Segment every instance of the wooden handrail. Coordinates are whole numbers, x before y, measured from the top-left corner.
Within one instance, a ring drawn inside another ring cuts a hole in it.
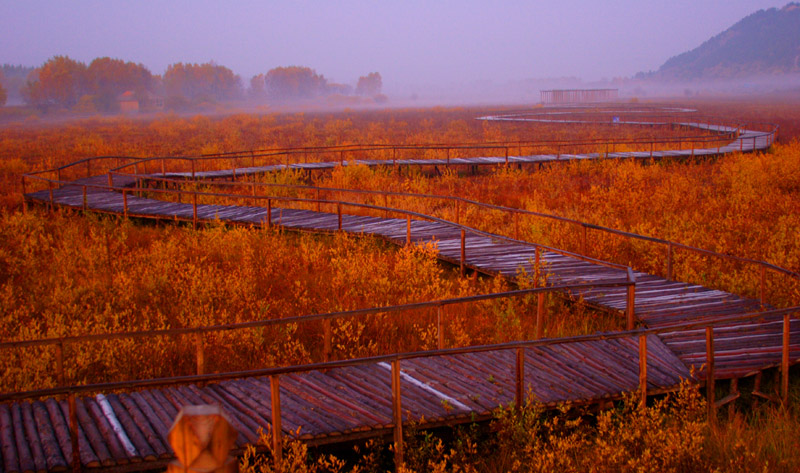
[[[710,321],[697,321],[676,326],[653,328],[640,328],[629,331],[609,332],[559,338],[551,338],[458,348],[450,348],[425,351],[400,353],[355,359],[279,367],[266,368],[232,372],[172,377],[78,385],[37,390],[6,393],[0,393],[0,402],[83,393],[145,388],[185,384],[217,382],[232,379],[256,376],[269,376],[365,365],[391,361],[495,351],[546,346],[563,343],[623,339],[672,332],[678,330],[703,330],[707,327],[712,327],[761,318],[800,314],[800,305],[791,308],[726,316]]]

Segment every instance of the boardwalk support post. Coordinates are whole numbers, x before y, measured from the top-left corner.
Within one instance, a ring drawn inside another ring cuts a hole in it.
[[[647,340],[646,335],[640,335],[639,340],[639,382],[641,394],[640,401],[640,405],[643,409],[646,407],[647,391]]]
[[[781,375],[781,400],[784,408],[788,408],[789,366],[790,344],[790,314],[784,314],[783,323],[782,346]]]
[[[393,436],[394,444],[394,457],[396,470],[398,472],[404,461],[403,433],[402,420],[400,380],[400,368],[398,359],[394,359],[391,363],[392,387],[393,420],[394,428]]]
[[[705,328],[706,336],[706,391],[708,416],[709,422],[714,423],[716,419],[715,390],[714,355],[713,327],[709,326]]]
[[[635,325],[635,289],[636,279],[630,266],[627,270],[628,283],[630,283],[627,287],[627,299],[626,316],[627,320],[626,327],[627,330],[633,330]]]
[[[272,437],[272,451],[276,469],[278,471],[282,471],[282,437],[281,414],[280,398],[279,379],[279,375],[271,375],[270,379],[271,405]]]
[[[461,228],[460,235],[460,248],[461,252],[460,263],[460,268],[461,276],[464,277],[466,273],[465,264],[466,253],[465,248],[465,230]]]
[[[516,370],[515,376],[516,384],[515,402],[517,410],[522,409],[524,401],[524,348],[519,346],[516,350],[516,362],[515,366]]]

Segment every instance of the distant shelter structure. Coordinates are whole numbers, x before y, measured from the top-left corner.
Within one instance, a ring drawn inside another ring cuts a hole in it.
[[[584,103],[605,102],[618,99],[618,89],[555,89],[551,90],[540,90],[541,102],[545,104]]]

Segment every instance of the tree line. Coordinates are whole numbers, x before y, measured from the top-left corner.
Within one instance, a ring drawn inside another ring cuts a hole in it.
[[[213,62],[198,64],[181,62],[169,65],[163,75],[155,75],[143,64],[106,57],[96,58],[88,64],[63,56],[54,56],[39,67],[29,71],[24,81],[8,81],[0,71],[0,106],[5,104],[8,94],[7,87],[15,85],[24,102],[45,111],[56,108],[88,111],[119,112],[121,100],[134,100],[144,109],[164,106],[169,109],[189,108],[206,103],[222,102],[248,99],[263,102],[287,102],[312,99],[335,94],[371,97],[377,102],[385,101],[385,96],[381,96],[382,78],[378,72],[373,72],[359,78],[355,86],[330,82],[311,68],[302,66],[277,67],[251,78],[249,87],[245,88],[240,77],[228,68]],[[28,70],[17,66],[4,65],[5,70]]]

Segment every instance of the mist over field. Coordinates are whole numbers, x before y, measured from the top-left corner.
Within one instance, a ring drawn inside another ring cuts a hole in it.
[[[429,102],[538,101],[538,91],[543,88],[618,86],[635,96],[659,93],[626,80],[639,73],[656,70],[664,61],[700,44],[756,10],[784,6],[785,0],[681,1],[665,3],[622,0],[595,2],[575,0],[547,3],[506,1],[489,4],[473,1],[375,3],[361,0],[344,2],[239,2],[223,7],[212,1],[137,2],[123,3],[88,0],[70,3],[37,0],[28,2],[3,2],[0,6],[0,63],[38,67],[53,56],[62,55],[89,64],[93,59],[106,56],[142,64],[157,76],[174,63],[214,63],[227,67],[239,77],[244,89],[253,77],[280,66],[308,66],[332,83],[355,87],[359,76],[378,71],[383,79],[383,92],[395,100]]]

